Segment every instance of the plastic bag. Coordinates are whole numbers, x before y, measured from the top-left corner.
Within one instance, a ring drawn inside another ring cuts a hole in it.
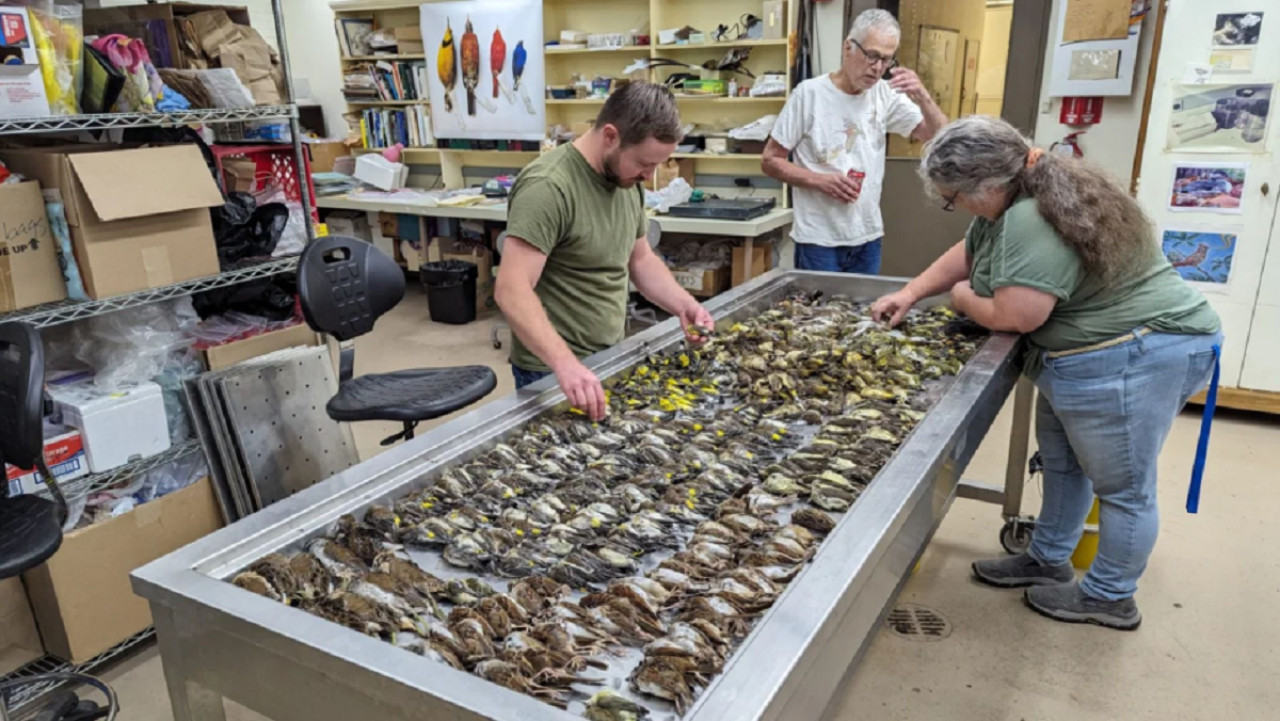
[[[285,204],[289,212],[288,221],[276,247],[271,256],[276,258],[301,254],[308,240],[308,234],[307,230],[308,220],[300,202],[290,201]]]
[[[32,3],[29,8],[32,19],[32,33],[41,67],[41,71],[51,115],[72,115],[80,113],[79,100],[83,83],[83,3],[63,0]]]
[[[246,259],[272,256],[289,221],[289,209],[282,203],[269,203],[259,206],[251,194],[238,192],[228,193],[226,204],[213,211],[213,225],[221,267],[225,270]]]
[[[189,298],[182,298],[95,317],[76,325],[72,331],[76,359],[95,370],[94,384],[101,389],[113,390],[125,386],[153,380],[174,365],[190,368],[190,364],[181,358],[189,352],[192,341],[189,331],[199,320]]]
[[[659,191],[645,191],[645,203],[647,208],[654,209],[660,213],[668,213],[671,206],[680,204],[688,201],[692,195],[693,189],[684,178],[674,178],[667,187]]]

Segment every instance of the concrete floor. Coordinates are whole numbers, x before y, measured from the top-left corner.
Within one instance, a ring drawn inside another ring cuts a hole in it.
[[[1280,602],[1280,556],[1270,551],[1280,545],[1280,493],[1274,488],[1280,456],[1280,423],[1271,418],[1223,413],[1216,424],[1200,514],[1191,517],[1182,508],[1199,425],[1198,415],[1189,412],[1177,420],[1162,459],[1161,501],[1165,510],[1160,540],[1138,595],[1145,623],[1133,634],[1057,623],[1031,612],[1022,604],[1020,592],[993,590],[970,581],[969,566],[974,559],[1001,554],[999,509],[973,501],[957,499],[899,600],[933,608],[951,623],[951,635],[934,642],[911,642],[886,631],[879,633],[830,717],[842,721],[937,719],[995,721],[1274,718],[1280,703],[1280,625],[1274,613]],[[430,324],[423,297],[413,294],[357,344],[358,373],[460,363],[486,363],[498,369],[497,397],[513,390],[504,353],[491,347],[488,333],[499,318],[492,316],[460,328]],[[125,721],[169,721],[172,717],[158,653],[153,644],[101,674],[119,692]],[[1004,413],[965,474],[969,478],[1001,484],[1010,418]],[[378,441],[396,430],[394,424],[355,424],[354,429],[363,458],[378,452]],[[228,702],[228,720],[262,721],[258,714]],[[1039,504],[1039,489],[1028,487],[1025,508],[1035,514]]]

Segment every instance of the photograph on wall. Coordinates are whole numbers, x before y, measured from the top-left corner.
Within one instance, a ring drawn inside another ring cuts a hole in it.
[[[1195,211],[1231,214],[1242,214],[1242,197],[1248,169],[1248,163],[1178,163],[1175,167],[1169,210],[1180,212]]]
[[[540,141],[545,135],[544,71],[542,7],[540,0],[486,0],[483,4],[467,0],[453,0],[445,2],[431,2],[420,5],[421,29],[427,53],[429,95],[433,135],[439,139],[514,140]]]
[[[1244,74],[1252,72],[1254,63],[1255,48],[1215,48],[1210,55],[1210,65],[1213,73]]]
[[[1180,85],[1175,87],[1173,106],[1166,148],[1173,151],[1188,151],[1222,153],[1264,153],[1274,86],[1269,84],[1241,84],[1237,85]]]
[[[1213,35],[1213,42],[1215,46],[1223,47],[1256,46],[1259,41],[1263,20],[1263,12],[1217,14]]]
[[[955,91],[956,71],[961,35],[959,30],[922,25],[920,29],[916,69],[923,85],[927,88],[937,104],[949,118],[958,118],[958,108],[954,106],[958,97]]]
[[[1162,252],[1184,280],[1215,290],[1225,291],[1230,279],[1238,236],[1236,233],[1192,230],[1177,230],[1165,229],[1162,236]]]

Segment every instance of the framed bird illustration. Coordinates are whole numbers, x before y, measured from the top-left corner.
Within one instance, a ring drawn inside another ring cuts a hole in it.
[[[538,0],[450,0],[422,4],[420,9],[422,32],[428,54],[428,66],[437,69],[429,83],[432,129],[436,139],[521,140],[541,141],[545,135],[546,115],[543,91],[545,84],[545,62],[542,43],[542,3]]]

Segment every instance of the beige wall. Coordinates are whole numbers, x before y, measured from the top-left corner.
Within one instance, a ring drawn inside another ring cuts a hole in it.
[[[1012,5],[987,6],[984,19],[984,30],[979,61],[977,87],[977,114],[999,116],[1002,111],[1005,75],[1007,64],[1013,9]]]
[[[922,25],[958,30],[960,35],[954,67],[953,87],[954,91],[949,108],[943,108],[953,119],[960,106],[960,97],[964,60],[965,42],[969,40],[982,41],[986,19],[986,0],[902,0],[898,18],[902,28],[902,40],[898,55],[903,65],[915,69],[917,64],[920,30]],[[918,157],[922,145],[897,136],[891,136],[889,151],[890,157]]]

